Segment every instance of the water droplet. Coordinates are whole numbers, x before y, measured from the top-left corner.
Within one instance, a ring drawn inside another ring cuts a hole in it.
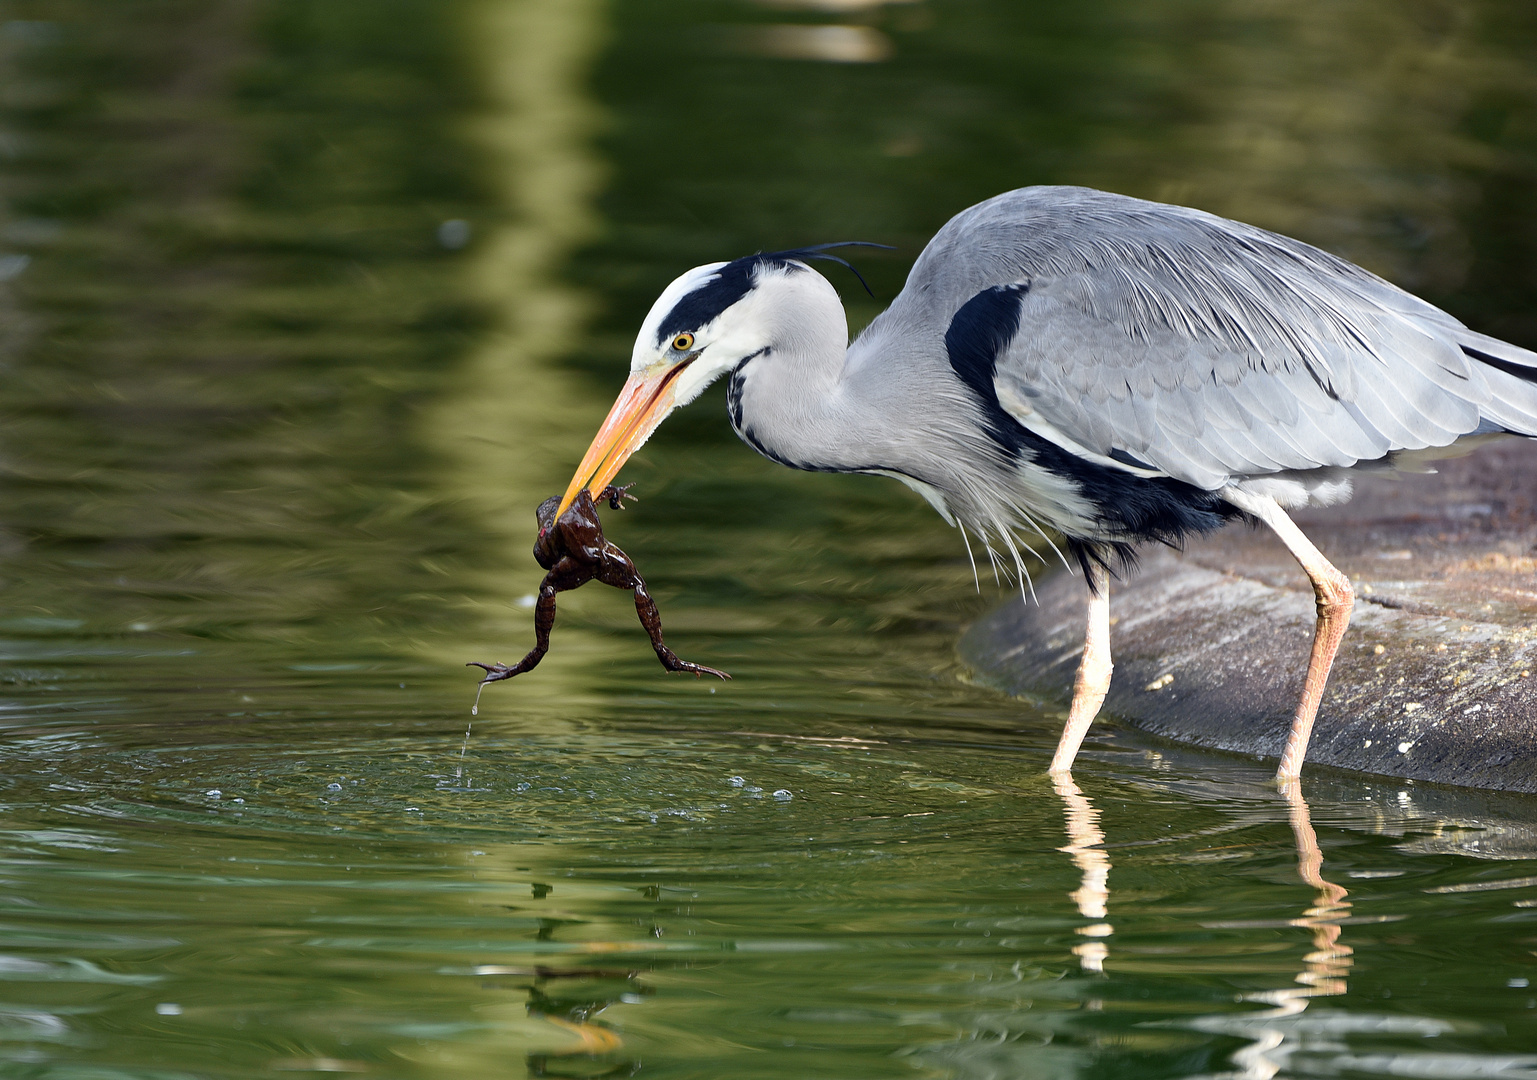
[[[205,792],[206,796],[214,798],[220,798],[223,792],[219,789],[210,789]]]
[[[793,794],[787,789],[779,789],[773,792],[773,796],[776,800],[783,801],[789,801],[793,798]]]
[[[17,255],[13,254],[0,256],[0,281],[8,281],[16,277],[27,268],[31,260],[29,255],[21,254]]]
[[[342,785],[334,782],[327,785],[327,791],[339,791],[343,790]]]
[[[478,704],[472,706],[471,712],[472,716],[478,716]]]
[[[728,778],[728,782],[731,786],[740,788],[746,784],[745,779],[739,775],[735,775]]]
[[[174,1003],[165,1002],[159,1003],[155,1006],[155,1012],[160,1015],[167,1016],[174,1016],[181,1015],[183,1011],[181,1005]]]
[[[464,248],[469,242],[471,235],[471,228],[469,223],[462,219],[452,219],[441,222],[436,231],[436,237],[440,246],[448,250],[459,250]]]

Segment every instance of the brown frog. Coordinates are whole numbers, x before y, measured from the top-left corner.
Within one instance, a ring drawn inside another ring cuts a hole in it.
[[[638,616],[662,665],[669,671],[730,678],[726,672],[682,660],[664,644],[659,612],[632,560],[619,547],[605,539],[594,499],[585,489],[575,498],[565,514],[556,519],[560,498],[551,496],[535,511],[540,531],[533,550],[539,565],[548,571],[541,584],[535,608],[536,645],[515,665],[468,663],[488,672],[479,685],[504,680],[535,668],[546,654],[556,611],[556,593],[576,589],[594,579],[616,588],[633,590]],[[626,487],[606,486],[597,501],[607,501],[612,509],[622,509],[624,498],[633,500]]]

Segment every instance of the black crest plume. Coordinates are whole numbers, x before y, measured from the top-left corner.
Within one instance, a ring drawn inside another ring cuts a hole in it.
[[[869,295],[874,299],[874,294],[866,281],[854,265],[841,257],[827,253],[830,249],[854,246],[870,247],[888,251],[897,249],[889,245],[863,241],[840,241],[808,246],[800,248],[759,254],[758,258],[779,262],[793,259],[802,261],[821,260],[836,263],[850,270],[859,281]]]

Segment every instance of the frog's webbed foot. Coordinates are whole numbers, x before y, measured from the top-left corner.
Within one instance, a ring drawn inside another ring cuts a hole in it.
[[[517,664],[510,666],[498,663],[490,664],[479,662],[469,662],[465,665],[483,668],[487,674],[479,681],[474,702],[471,709],[471,716],[478,715],[479,700],[486,686],[493,682],[508,679],[534,667],[542,657],[544,651],[536,649]]]
[[[522,662],[511,666],[499,663],[489,664],[481,662],[468,662],[465,666],[473,666],[482,668],[487,674],[480,681],[480,685],[511,678],[523,672],[534,665],[525,666]]]
[[[608,485],[596,497],[594,501],[599,502],[607,500],[611,509],[616,510],[624,510],[624,500],[637,501],[639,497],[629,494],[629,488],[635,485],[632,483],[623,485]]]
[[[481,667],[487,674],[478,682],[476,695],[471,711],[472,716],[477,715],[480,698],[486,686],[494,682],[509,679],[535,667],[542,658],[544,650],[537,647],[516,664],[509,666],[501,663],[489,664],[478,662],[468,662],[466,666]]]
[[[733,678],[727,673],[718,669],[682,660],[666,646],[655,642],[654,647],[660,661],[666,669],[673,672],[692,673],[698,678],[706,674],[715,676],[723,680],[729,680]]]

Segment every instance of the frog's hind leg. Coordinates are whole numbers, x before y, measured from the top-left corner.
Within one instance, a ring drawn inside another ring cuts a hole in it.
[[[487,673],[480,683],[482,688],[488,683],[504,680],[533,669],[538,665],[548,651],[550,635],[555,619],[557,586],[551,579],[554,575],[553,571],[543,581],[535,607],[535,623],[536,641],[534,647],[517,663],[510,666],[498,663],[469,662],[465,665],[483,668]]]
[[[613,543],[606,542],[602,561],[595,575],[600,582],[615,588],[633,590],[637,614],[662,665],[669,671],[693,673],[697,676],[711,674],[723,679],[732,678],[727,672],[682,660],[664,644],[659,611],[633,561]]]
[[[634,591],[635,605],[641,622],[662,665],[669,671],[693,673],[698,677],[704,674],[710,674],[723,679],[731,679],[730,675],[724,671],[682,660],[663,643],[662,629],[659,611],[638,573],[635,577]]]

